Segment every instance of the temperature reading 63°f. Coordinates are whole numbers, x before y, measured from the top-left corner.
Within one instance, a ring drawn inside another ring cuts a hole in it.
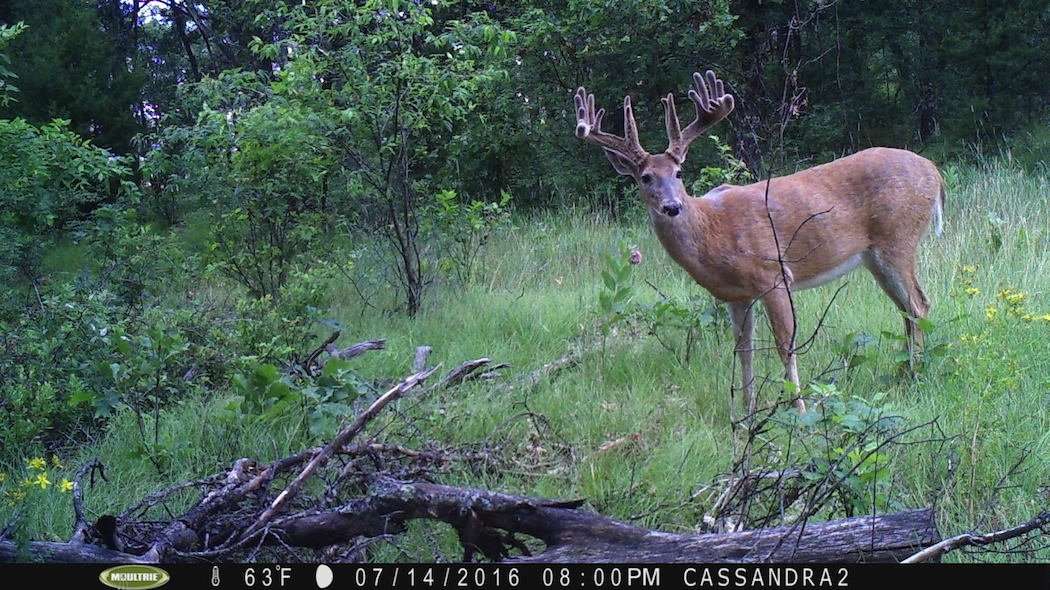
[[[244,582],[246,587],[252,588],[257,586],[264,587],[284,587],[291,579],[291,568],[284,566],[274,566],[272,567],[262,567],[258,568],[250,567],[246,568],[244,574]]]

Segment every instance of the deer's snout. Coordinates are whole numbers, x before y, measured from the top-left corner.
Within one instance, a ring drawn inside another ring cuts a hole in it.
[[[677,203],[670,203],[662,205],[661,210],[664,214],[670,217],[676,217],[681,211],[681,204]]]

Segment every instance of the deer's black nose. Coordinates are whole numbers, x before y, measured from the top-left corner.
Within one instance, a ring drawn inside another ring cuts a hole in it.
[[[663,213],[670,217],[674,217],[679,214],[681,210],[681,206],[677,204],[672,204],[668,205],[664,205],[662,208]]]

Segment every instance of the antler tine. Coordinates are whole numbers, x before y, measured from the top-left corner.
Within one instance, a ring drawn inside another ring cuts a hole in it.
[[[673,93],[668,93],[667,96],[661,99],[664,106],[665,122],[666,131],[669,141],[668,151],[671,151],[681,139],[681,133],[680,122],[677,115]]]
[[[665,119],[668,131],[669,143],[667,153],[680,161],[684,160],[689,145],[707,129],[729,115],[735,105],[733,95],[725,93],[723,82],[717,78],[713,71],[707,70],[706,77],[697,72],[692,75],[692,87],[687,94],[695,106],[696,119],[682,130],[675,111],[673,95],[669,95],[664,101],[665,107]]]
[[[580,87],[573,98],[576,107],[577,121],[575,133],[577,137],[598,145],[604,149],[615,152],[636,162],[643,160],[650,155],[641,146],[629,96],[625,97],[623,109],[624,117],[624,137],[601,131],[601,124],[605,114],[605,109],[600,109],[596,111],[594,95],[586,92],[585,88]]]
[[[625,135],[624,140],[628,144],[628,148],[637,153],[645,154],[646,153],[640,144],[637,126],[634,116],[630,96],[627,94],[624,98],[623,109],[623,114]]]

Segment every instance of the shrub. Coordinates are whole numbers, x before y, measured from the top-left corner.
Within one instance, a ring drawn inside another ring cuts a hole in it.
[[[437,193],[435,205],[429,215],[435,236],[434,240],[440,244],[442,255],[439,264],[441,269],[455,278],[459,283],[464,284],[477,278],[476,262],[480,253],[492,235],[510,223],[510,194],[503,192],[498,202],[487,202],[476,200],[465,202],[452,190],[445,190]]]
[[[280,419],[299,414],[304,418],[311,440],[323,440],[332,436],[343,419],[354,412],[353,403],[362,395],[370,392],[371,388],[359,378],[346,361],[335,359],[329,359],[318,376],[299,377],[283,374],[277,366],[264,363],[253,365],[248,371],[234,375],[232,383],[235,394],[225,409],[235,415],[265,422]]]
[[[0,272],[11,278],[16,273],[27,279],[35,279],[38,272],[37,266],[47,240],[55,230],[69,227],[72,222],[84,217],[83,211],[133,191],[135,186],[123,180],[129,172],[121,161],[104,150],[97,148],[67,129],[68,122],[60,120],[38,127],[20,119],[0,120],[0,159],[4,164],[0,169],[0,229],[9,246],[0,252]]]

